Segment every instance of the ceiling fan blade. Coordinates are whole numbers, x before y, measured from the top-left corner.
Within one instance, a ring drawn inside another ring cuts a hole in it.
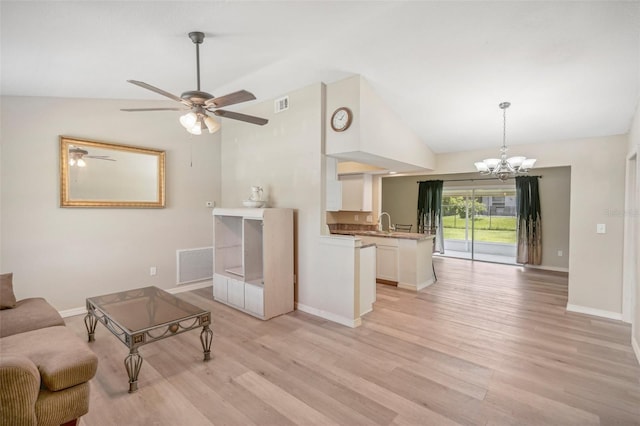
[[[118,161],[117,160],[110,158],[108,158],[104,156],[84,156],[84,158],[88,158],[100,160],[114,161]]]
[[[259,125],[264,125],[268,123],[267,119],[235,112],[223,110],[216,110],[211,112],[216,115],[222,117],[246,122]]]
[[[231,105],[256,99],[254,95],[246,90],[241,90],[236,92],[235,92],[222,96],[210,99],[205,102],[205,104],[208,108],[212,106],[217,108]]]
[[[192,106],[191,102],[156,87],[140,81],[132,80],[127,80],[127,82],[157,93],[176,101],[184,104],[190,107]]]
[[[124,108],[119,110],[124,111],[131,112],[148,111],[182,111],[189,110],[186,108]]]

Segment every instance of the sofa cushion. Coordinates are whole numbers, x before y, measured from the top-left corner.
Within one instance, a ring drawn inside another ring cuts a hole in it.
[[[0,339],[0,347],[3,354],[19,354],[27,357],[36,365],[40,373],[42,384],[51,391],[56,391],[86,382],[95,375],[97,368],[97,357],[88,347],[87,343],[64,326],[56,326],[39,329],[6,337]]]
[[[29,298],[18,301],[14,309],[7,309],[0,311],[0,338],[41,328],[61,325],[65,325],[64,321],[57,311],[42,298]]]
[[[12,308],[16,307],[16,300],[13,289],[12,279],[13,273],[0,274],[0,310]]]

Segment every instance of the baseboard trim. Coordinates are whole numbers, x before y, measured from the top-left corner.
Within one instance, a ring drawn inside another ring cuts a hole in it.
[[[190,291],[208,287],[210,287],[214,284],[212,280],[206,281],[178,286],[170,289],[164,290],[170,293],[173,294]]]
[[[209,287],[213,285],[213,280],[208,280],[210,281],[206,281],[184,285],[180,285],[180,286],[164,290],[169,293],[174,294]],[[64,318],[80,315],[86,315],[87,311],[85,306],[59,311],[59,314]]]
[[[64,318],[80,315],[86,315],[87,312],[86,307],[77,307],[79,308],[74,308],[66,310],[60,311],[59,312],[60,316]]]
[[[330,312],[325,311],[305,305],[300,303],[296,303],[296,309],[328,320],[352,328],[356,328],[362,324],[361,318],[354,319],[350,319]]]
[[[549,266],[539,265],[534,265],[524,264],[526,265],[522,265],[526,268],[537,269],[550,271],[559,272],[569,273],[569,269],[568,268],[560,267]]]
[[[639,345],[637,340],[632,336],[632,347],[634,351],[637,360],[640,364],[640,345]]]
[[[615,320],[622,321],[622,314],[620,313],[602,310],[597,309],[593,308],[570,304],[567,304],[566,309],[568,311],[585,314],[596,316],[609,319]]]

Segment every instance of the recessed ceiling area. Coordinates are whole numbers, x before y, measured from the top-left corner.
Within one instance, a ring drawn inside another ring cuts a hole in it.
[[[280,96],[292,90],[320,81],[328,83],[356,74],[362,75],[398,116],[436,153],[500,147],[502,135],[502,116],[498,103],[510,101],[507,145],[513,145],[627,133],[638,101],[640,82],[640,1],[497,2],[347,1],[131,2],[1,1],[1,95],[6,96],[33,96],[111,99],[146,99],[169,105],[171,101],[127,83],[127,79],[141,80],[175,94],[195,89],[196,79],[193,45],[186,35],[191,31],[203,31],[207,37],[200,50],[202,89],[217,96],[243,88],[255,94],[259,102]]]

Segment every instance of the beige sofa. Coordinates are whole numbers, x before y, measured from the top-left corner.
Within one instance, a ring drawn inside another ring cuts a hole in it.
[[[87,413],[89,408],[89,380],[95,375],[97,368],[97,358],[84,341],[67,328],[57,311],[42,298],[30,298],[11,303],[11,299],[6,291],[6,282],[11,280],[10,274],[0,275],[4,288],[0,295],[0,353],[0,426],[47,425],[76,424],[78,418]]]

